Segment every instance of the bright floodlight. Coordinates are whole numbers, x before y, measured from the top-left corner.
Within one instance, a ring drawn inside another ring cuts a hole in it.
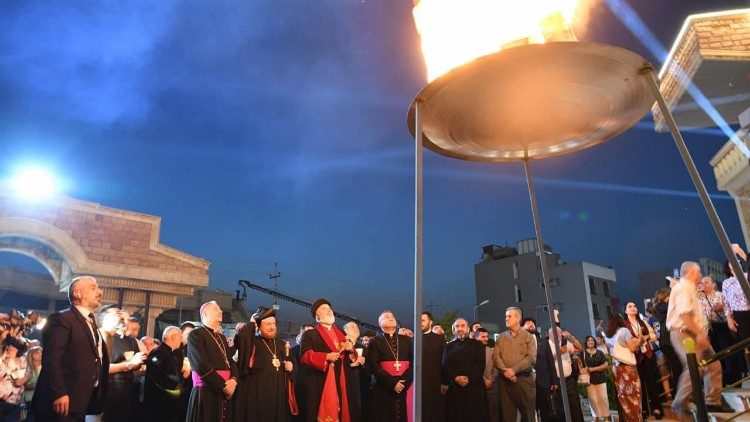
[[[31,200],[37,200],[49,197],[57,191],[57,183],[52,173],[45,169],[37,167],[32,167],[21,170],[16,176],[11,179],[10,184],[15,193],[23,198]]]

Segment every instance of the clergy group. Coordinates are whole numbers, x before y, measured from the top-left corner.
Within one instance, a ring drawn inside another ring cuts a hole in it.
[[[187,421],[262,421],[357,422],[361,421],[408,422],[413,421],[413,332],[399,329],[396,316],[389,310],[383,310],[378,317],[380,333],[368,332],[361,336],[356,324],[337,325],[332,303],[325,299],[318,299],[312,304],[311,313],[316,323],[302,325],[294,347],[277,338],[276,310],[261,306],[229,342],[221,333],[222,309],[213,301],[200,307],[202,326],[193,330],[188,337],[187,351],[193,382],[187,409]],[[446,343],[442,327],[435,326],[430,312],[423,312],[421,328],[423,339],[421,421],[476,421],[515,420],[518,414],[523,422],[533,420],[535,387],[532,372],[536,357],[536,339],[521,327],[521,309],[511,308],[506,313],[507,336],[502,334],[495,349],[487,347],[487,331],[476,326],[474,330],[464,318],[457,318],[451,326],[455,339]]]

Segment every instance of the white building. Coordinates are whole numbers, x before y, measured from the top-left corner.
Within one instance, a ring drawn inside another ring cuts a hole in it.
[[[522,309],[525,316],[535,317],[540,327],[549,328],[549,323],[546,298],[535,239],[517,241],[516,248],[489,245],[483,248],[483,260],[475,265],[476,303],[490,302],[477,308],[479,321],[497,325],[504,330],[504,312],[507,307],[516,306]],[[620,307],[615,290],[616,276],[614,269],[586,262],[566,263],[545,244],[545,255],[548,263],[551,291],[554,302],[554,308],[560,311],[560,319],[563,327],[579,337],[599,332],[606,324],[607,316]]]

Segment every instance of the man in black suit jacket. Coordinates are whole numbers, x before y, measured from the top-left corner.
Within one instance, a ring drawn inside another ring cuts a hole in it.
[[[44,352],[41,371],[32,404],[37,420],[52,421],[84,421],[87,414],[95,415],[102,413],[107,386],[109,361],[107,348],[98,331],[93,313],[101,304],[102,292],[93,276],[76,277],[69,286],[68,295],[71,304],[70,308],[54,313],[48,317],[43,333]]]

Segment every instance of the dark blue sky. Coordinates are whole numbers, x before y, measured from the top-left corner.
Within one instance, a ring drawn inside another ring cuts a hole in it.
[[[413,150],[405,119],[407,107],[425,82],[418,37],[411,16],[412,1],[279,0],[212,2],[70,2],[10,1],[0,5],[0,176],[6,177],[25,162],[45,164],[66,180],[69,196],[163,217],[161,242],[211,261],[211,286],[233,292],[240,277],[266,284],[276,261],[282,273],[280,290],[310,300],[326,295],[341,310],[374,322],[380,308],[392,308],[403,320],[410,317],[413,270]],[[640,126],[604,145],[573,155],[534,163],[545,240],[569,262],[583,260],[616,268],[623,300],[638,295],[637,271],[659,267],[673,267],[686,258],[721,257],[721,249],[670,136],[654,134],[649,115]],[[458,161],[425,152],[425,302],[434,301],[436,313],[456,307],[469,316],[474,302],[473,266],[480,258],[482,245],[510,243],[534,235],[522,165],[495,165]],[[628,2],[667,50],[687,14],[748,6],[746,1],[670,1],[632,0]],[[661,63],[620,21],[605,2],[594,2],[583,40],[606,42],[633,49],[660,67]],[[719,193],[708,161],[725,142],[726,137],[718,130],[684,135],[710,190]],[[734,202],[721,192],[714,202],[732,239],[742,239]],[[306,319],[307,312],[283,303],[282,312]],[[266,297],[251,296],[248,307],[270,302]]]

